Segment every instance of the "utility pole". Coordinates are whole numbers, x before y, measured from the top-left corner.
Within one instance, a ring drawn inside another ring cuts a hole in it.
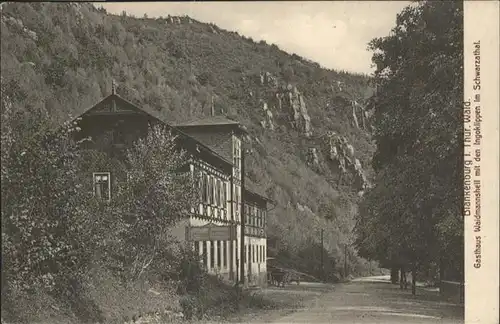
[[[212,94],[211,101],[211,115],[212,117],[215,116],[215,111],[214,98]]]
[[[347,277],[347,256],[348,258],[347,253],[347,244],[345,244],[345,249],[344,264],[344,275],[346,279]]]
[[[323,254],[324,246],[323,235],[324,229],[321,229],[321,269],[321,278],[324,282],[325,281],[324,270],[324,259]]]
[[[241,193],[240,197],[241,201],[241,227],[240,225],[241,230],[240,237],[241,235],[240,248],[240,260],[241,264],[240,269],[240,280],[242,285],[244,285],[245,279],[245,261],[244,263],[245,257],[245,221],[246,221],[244,197],[245,171],[245,159],[246,151],[242,140],[241,143]]]

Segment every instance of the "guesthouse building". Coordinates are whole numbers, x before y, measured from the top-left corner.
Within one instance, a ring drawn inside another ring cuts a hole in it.
[[[185,171],[199,176],[199,198],[191,208],[191,217],[181,220],[172,230],[172,234],[180,241],[189,241],[200,256],[209,273],[216,274],[229,281],[235,282],[240,280],[241,266],[245,269],[245,283],[251,285],[266,285],[266,234],[267,206],[270,200],[258,192],[255,186],[242,188],[242,141],[246,132],[239,123],[221,116],[214,116],[187,123],[173,125],[153,111],[135,104],[120,96],[114,92],[78,116],[79,138],[90,137],[91,141],[85,144],[87,148],[105,151],[113,158],[119,159],[123,158],[124,149],[131,147],[134,141],[146,135],[151,127],[158,124],[166,126],[177,136],[179,146],[188,152],[190,159]],[[127,175],[120,171],[99,167],[91,173],[95,196],[108,200],[113,199],[113,192],[119,187],[119,183],[126,180]],[[240,262],[242,240],[241,225],[242,207],[246,210],[244,238],[245,258]]]
[[[267,284],[267,265],[266,261],[267,249],[267,237],[266,233],[267,223],[267,212],[269,205],[272,201],[259,191],[258,187],[245,177],[243,190],[242,188],[243,178],[243,144],[248,134],[243,126],[236,121],[223,116],[214,116],[213,111],[211,116],[175,124],[178,129],[199,141],[233,163],[231,191],[234,195],[231,204],[234,212],[237,231],[236,259],[242,258],[242,262],[238,262],[238,267],[243,265],[244,269],[236,269],[237,276],[245,275],[245,284],[263,286]],[[241,239],[241,219],[244,214],[244,225],[243,246]]]

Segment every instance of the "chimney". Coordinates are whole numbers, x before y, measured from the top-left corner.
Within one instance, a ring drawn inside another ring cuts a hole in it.
[[[114,79],[112,79],[112,94],[115,94],[116,92],[116,83]]]

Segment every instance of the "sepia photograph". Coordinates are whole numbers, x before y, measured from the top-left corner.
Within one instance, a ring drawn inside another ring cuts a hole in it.
[[[1,322],[6,324],[261,323],[499,323],[499,39],[499,3],[494,1],[307,1],[79,2],[0,2],[1,69],[1,213],[2,243]]]

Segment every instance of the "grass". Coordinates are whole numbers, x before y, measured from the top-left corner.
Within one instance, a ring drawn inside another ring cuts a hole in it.
[[[146,323],[196,323],[210,321],[227,321],[234,317],[284,308],[289,309],[300,297],[299,293],[285,300],[279,297],[279,289],[273,293],[247,290],[242,291],[239,296],[235,287],[207,274],[199,292],[178,296],[175,282],[165,283],[152,282],[145,279],[124,283],[112,273],[101,268],[95,268],[76,283],[72,283],[65,289],[69,292],[56,297],[47,291],[39,290],[28,294],[18,295],[7,305],[2,297],[2,323],[12,324],[19,323],[61,324],[65,323],[80,324],[86,323],[127,324],[142,322]]]
[[[91,270],[86,278],[73,285],[73,289],[67,289],[68,293],[56,296],[48,291],[39,290],[28,294],[19,294],[6,306],[2,297],[2,316],[9,315],[2,319],[2,323],[52,323],[56,324],[63,323],[123,323],[136,318],[157,314],[163,317],[173,317],[181,311],[179,304],[179,296],[175,294],[174,285],[169,286],[165,284],[152,283],[145,280],[139,280],[133,283],[125,283],[108,271],[101,268]]]

